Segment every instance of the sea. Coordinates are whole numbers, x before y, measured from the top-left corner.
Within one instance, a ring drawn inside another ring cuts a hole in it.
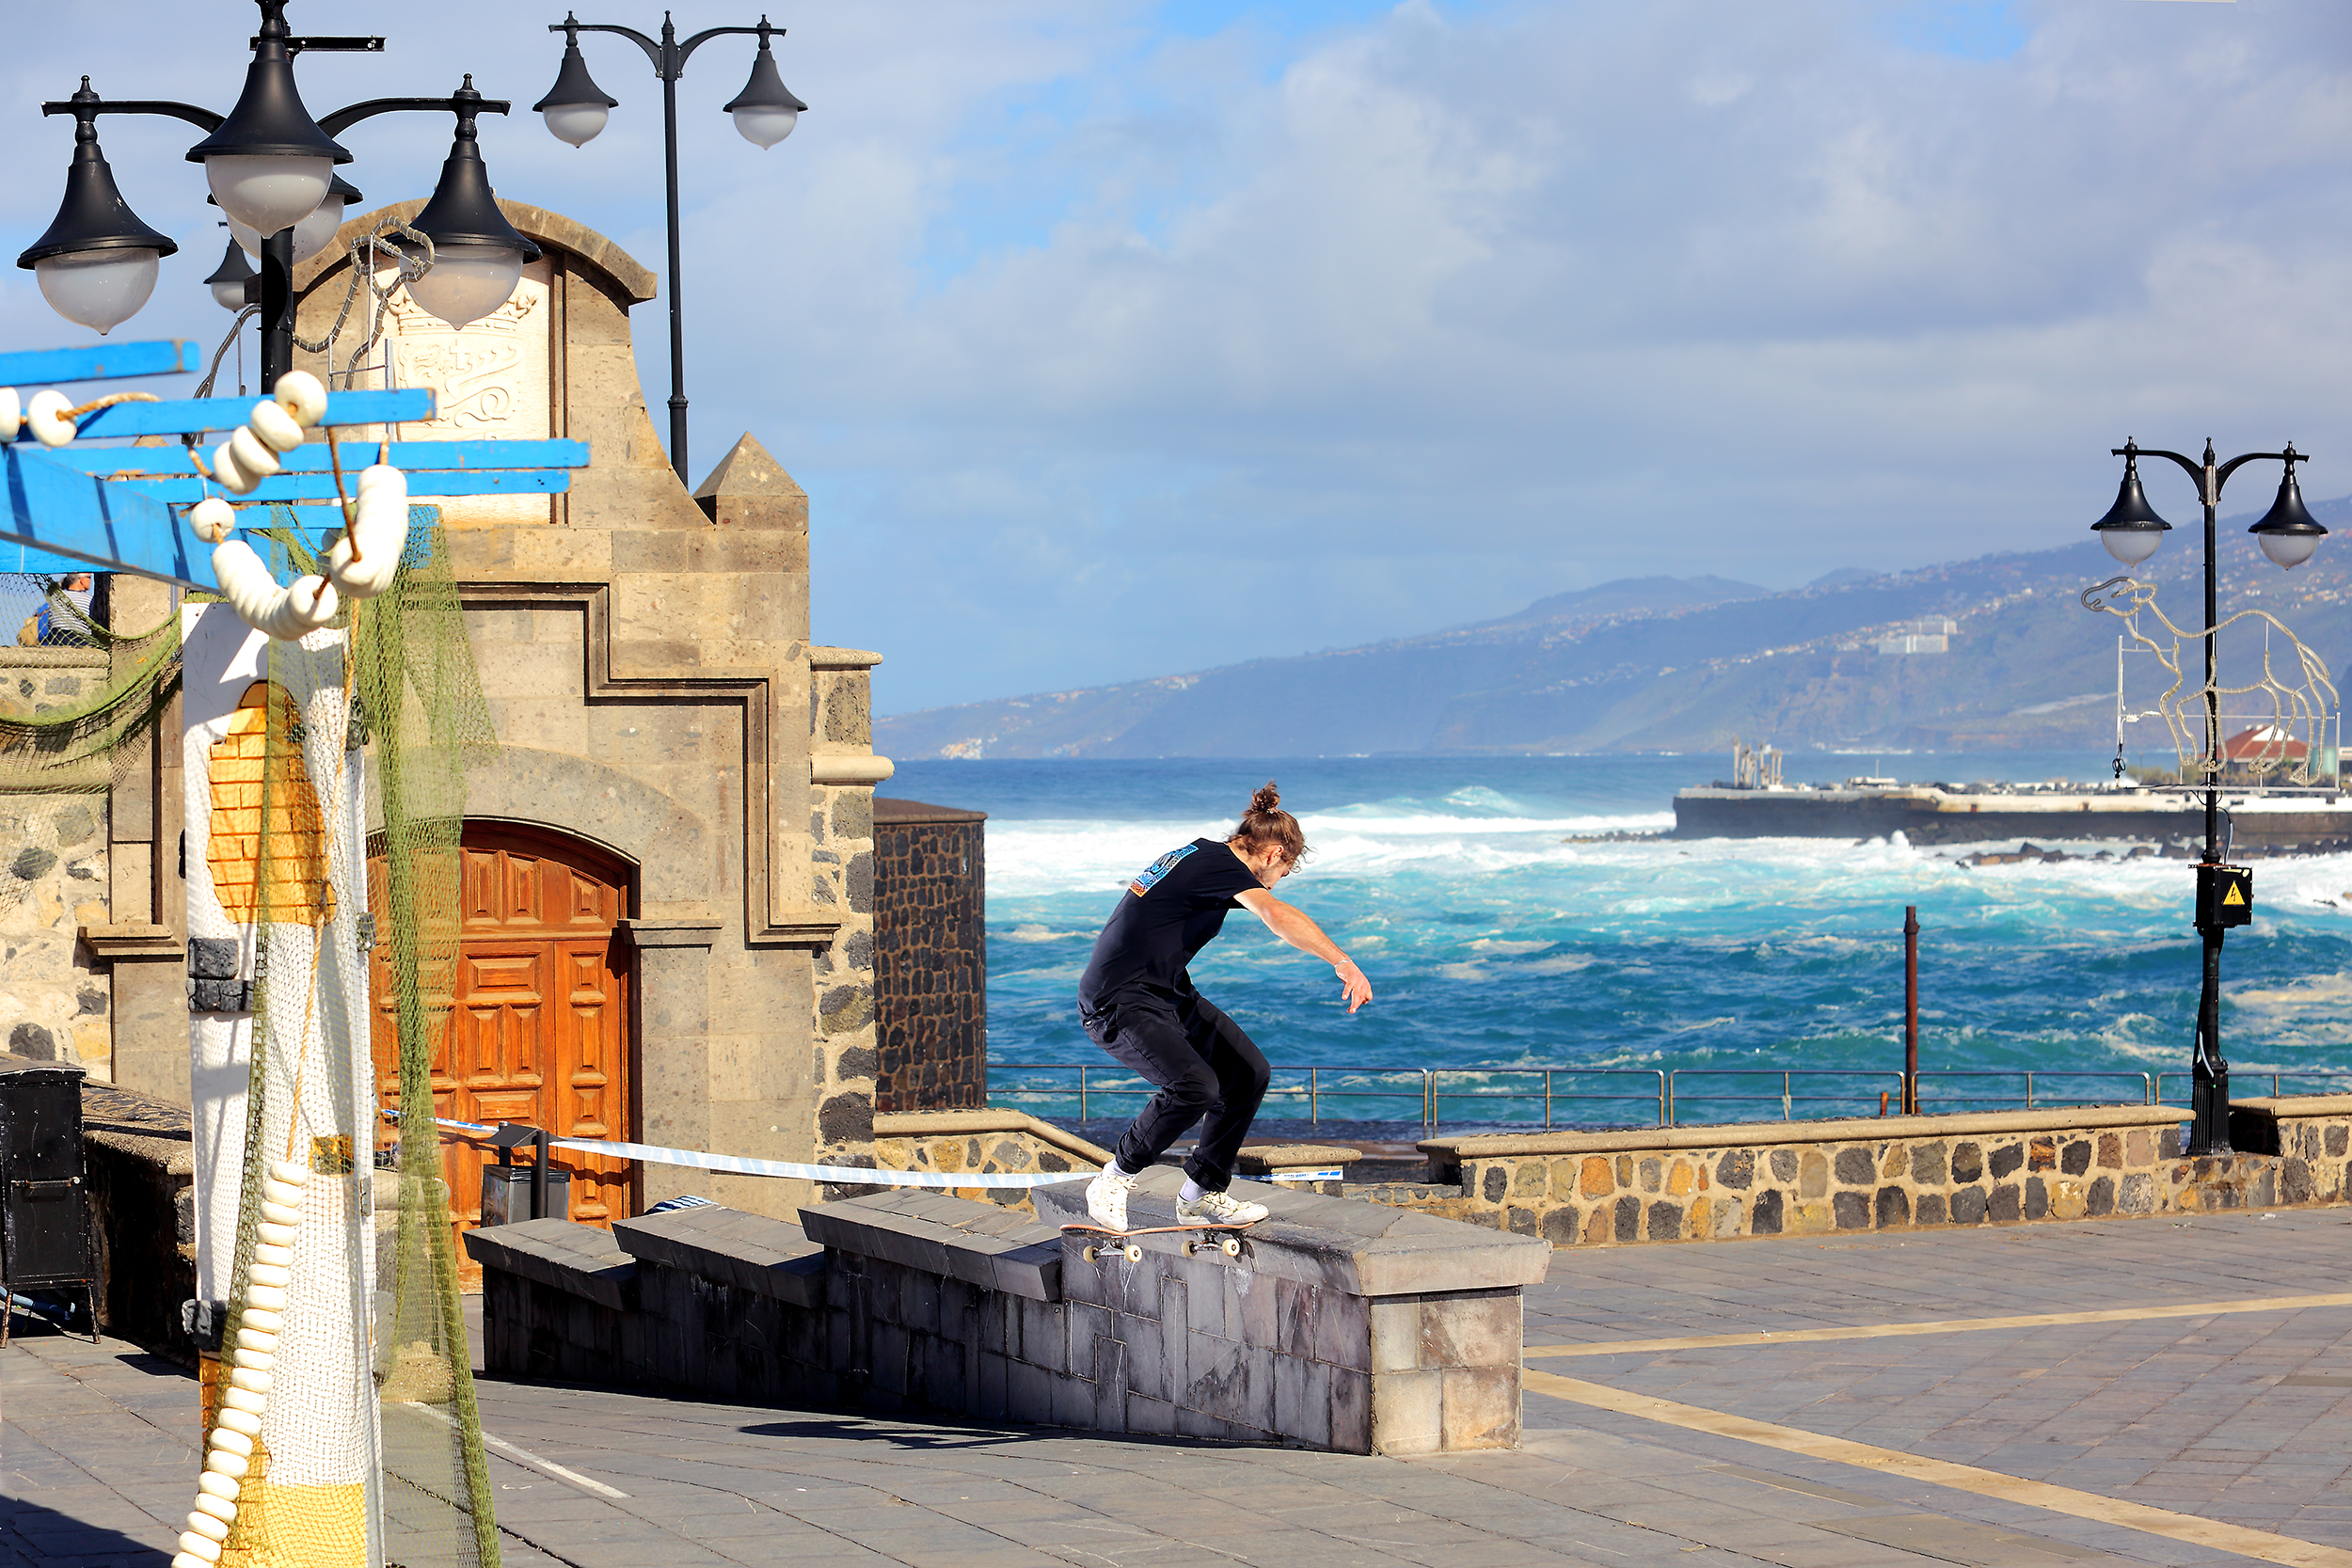
[[[1277,1070],[1260,1125],[1266,1132],[1407,1137],[1494,1128],[1637,1126],[1877,1113],[1883,1095],[1898,1108],[1905,1049],[1904,911],[1917,909],[1921,1100],[1927,1110],[2185,1101],[2201,966],[2187,863],[2124,856],[2130,845],[2062,844],[2066,861],[1970,866],[1963,854],[2018,845],[1915,847],[1901,840],[1678,840],[1644,836],[1671,828],[1674,791],[1729,775],[1728,755],[902,762],[880,793],[985,811],[990,1098],[1064,1121],[1116,1125],[1149,1091],[1093,1046],[1077,1024],[1073,992],[1098,930],[1129,879],[1171,847],[1229,833],[1255,786],[1274,778],[1310,839],[1309,859],[1279,889],[1360,963],[1376,999],[1350,1016],[1330,971],[1238,911],[1191,968],[1197,985],[1256,1039]],[[2221,1034],[2236,1096],[2344,1087],[2352,1073],[2352,854],[2257,861],[2255,920],[2228,934]],[[2109,767],[2097,753],[1790,753],[1786,780],[2096,781]]]

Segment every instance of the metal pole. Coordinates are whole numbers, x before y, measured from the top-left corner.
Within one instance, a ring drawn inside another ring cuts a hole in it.
[[[544,1129],[534,1130],[534,1165],[532,1179],[532,1218],[539,1219],[549,1217],[548,1165],[548,1134]]]
[[[1906,906],[1905,931],[1906,1043],[1902,1101],[1902,1109],[1905,1115],[1918,1115],[1917,1083],[1918,1071],[1918,963],[1917,941],[1920,928],[1915,906]]]
[[[294,328],[294,305],[292,282],[294,230],[290,228],[263,239],[260,273],[261,299],[260,327],[261,391],[265,397],[275,390],[278,379],[292,370]]]
[[[2228,1129],[2228,1063],[2221,1053],[2219,1031],[2220,962],[2224,932],[2217,925],[2201,926],[2202,955],[2201,989],[2193,1061],[2191,1155],[2225,1155],[2232,1152]],[[2223,762],[2217,688],[2217,526],[2219,484],[2213,447],[2209,440],[2203,456],[2202,493],[2204,523],[2204,661],[2207,774],[2204,863],[2220,863],[2218,834],[2218,784]]]
[[[675,84],[682,63],[677,58],[675,26],[666,11],[661,37],[663,62],[668,242],[670,340],[673,384],[669,400],[673,467],[682,484],[689,483],[687,399],[684,387],[680,224]]]

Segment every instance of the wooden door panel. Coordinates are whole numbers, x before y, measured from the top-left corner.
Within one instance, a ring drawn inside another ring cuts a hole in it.
[[[589,848],[547,834],[483,825],[466,829],[460,872],[461,948],[445,1034],[433,1076],[437,1117],[478,1123],[521,1122],[548,1128],[561,1136],[628,1141],[635,1137],[625,949],[615,941],[615,925],[625,911],[627,870]],[[559,1149],[553,1160],[572,1172],[570,1218],[601,1226],[635,1212],[635,1168],[628,1162]],[[481,1168],[495,1162],[484,1138],[450,1137],[443,1142],[453,1219],[460,1232],[478,1224]],[[375,1049],[381,1094],[389,1103],[397,1097],[397,1018],[386,949],[379,945],[375,967]],[[380,861],[371,861],[369,884],[379,930],[387,930]],[[479,1274],[459,1246],[460,1275],[471,1284]]]

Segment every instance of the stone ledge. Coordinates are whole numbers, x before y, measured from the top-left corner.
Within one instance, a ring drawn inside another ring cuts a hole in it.
[[[810,1239],[833,1248],[1049,1304],[1061,1300],[1061,1246],[1058,1227],[1031,1221],[1014,1210],[940,1195],[900,1190],[803,1209],[802,1226]]]
[[[2231,1112],[2248,1111],[2280,1118],[2306,1117],[2352,1117],[2352,1094],[2318,1094],[2300,1096],[2288,1096],[2231,1100]]]
[[[1351,1147],[1312,1144],[1245,1146],[1237,1151],[1235,1170],[1245,1176],[1264,1175],[1279,1171],[1343,1166],[1361,1158],[1361,1150]]]
[[[634,1281],[637,1262],[605,1230],[565,1220],[549,1218],[469,1230],[462,1237],[469,1256],[485,1268],[498,1269],[617,1310],[625,1307],[628,1289]]]
[[[2179,1125],[2192,1119],[2193,1113],[2181,1107],[2156,1106],[2066,1107],[2027,1111],[1650,1128],[1596,1132],[1548,1132],[1481,1134],[1421,1141],[1416,1147],[1434,1157],[1451,1161],[1549,1154],[1592,1153],[1927,1139],[2015,1132],[2093,1130]]]
[[[1060,1128],[1021,1111],[1002,1107],[936,1111],[879,1113],[873,1118],[874,1138],[914,1138],[981,1133],[1021,1132],[1100,1167],[1109,1164],[1111,1152]]]
[[[1403,1210],[1250,1182],[1246,1196],[1267,1207],[1271,1216],[1248,1231],[1249,1272],[1259,1276],[1334,1288],[1353,1296],[1373,1297],[1452,1292],[1533,1284],[1544,1278],[1552,1250],[1545,1241]],[[1173,1226],[1175,1199],[1184,1179],[1181,1172],[1159,1166],[1140,1177],[1129,1202],[1131,1226]],[[1086,1219],[1084,1181],[1038,1187],[1033,1193],[1040,1217],[1056,1225]],[[1184,1237],[1158,1233],[1136,1238],[1146,1251],[1182,1256]]]
[[[629,1256],[743,1289],[805,1308],[824,1306],[826,1256],[822,1246],[808,1240],[801,1226],[713,1204],[616,1221],[612,1230],[618,1248]]]

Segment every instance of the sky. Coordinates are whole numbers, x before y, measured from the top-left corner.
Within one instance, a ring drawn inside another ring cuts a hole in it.
[[[2352,22],[2340,0],[883,0],[807,8],[773,0],[783,79],[812,106],[790,139],[762,153],[719,112],[749,72],[751,40],[707,43],[679,82],[687,362],[696,481],[748,430],[810,491],[818,641],[881,651],[880,712],[1144,677],[1415,633],[1507,613],[1538,597],[1630,576],[1712,574],[1785,589],[1841,567],[1884,570],[2075,541],[2114,498],[2116,444],[2312,451],[2308,497],[2352,493]],[[558,144],[527,108],[552,85],[562,42],[528,7],[294,0],[298,31],[388,34],[384,55],[305,55],[297,72],[314,115],[364,97],[449,92],[465,71],[517,111],[483,131],[500,193],[570,214],[664,272],[660,84],[625,40],[588,38],[591,71],[622,106],[584,150]],[[18,154],[0,167],[0,242],[21,250],[56,212],[72,125],[38,113],[88,72],[105,95],[232,103],[256,12],[242,0],[58,0],[13,17],[0,87]],[[133,209],[181,242],[150,305],[115,336],[219,338],[228,320],[199,285],[223,245],[178,121],[105,119],[102,141]],[[399,115],[345,134],[369,206],[428,193],[448,142],[446,119]],[[13,268],[0,278],[0,329],[13,347],[84,341]],[[658,413],[669,381],[665,296],[635,312],[639,367]],[[755,10],[686,0],[680,31],[755,21]],[[2194,516],[2194,493],[2170,468],[2149,481],[2158,509]],[[2224,510],[2260,510],[2276,469],[2250,465]],[[586,16],[656,28],[658,10]]]

